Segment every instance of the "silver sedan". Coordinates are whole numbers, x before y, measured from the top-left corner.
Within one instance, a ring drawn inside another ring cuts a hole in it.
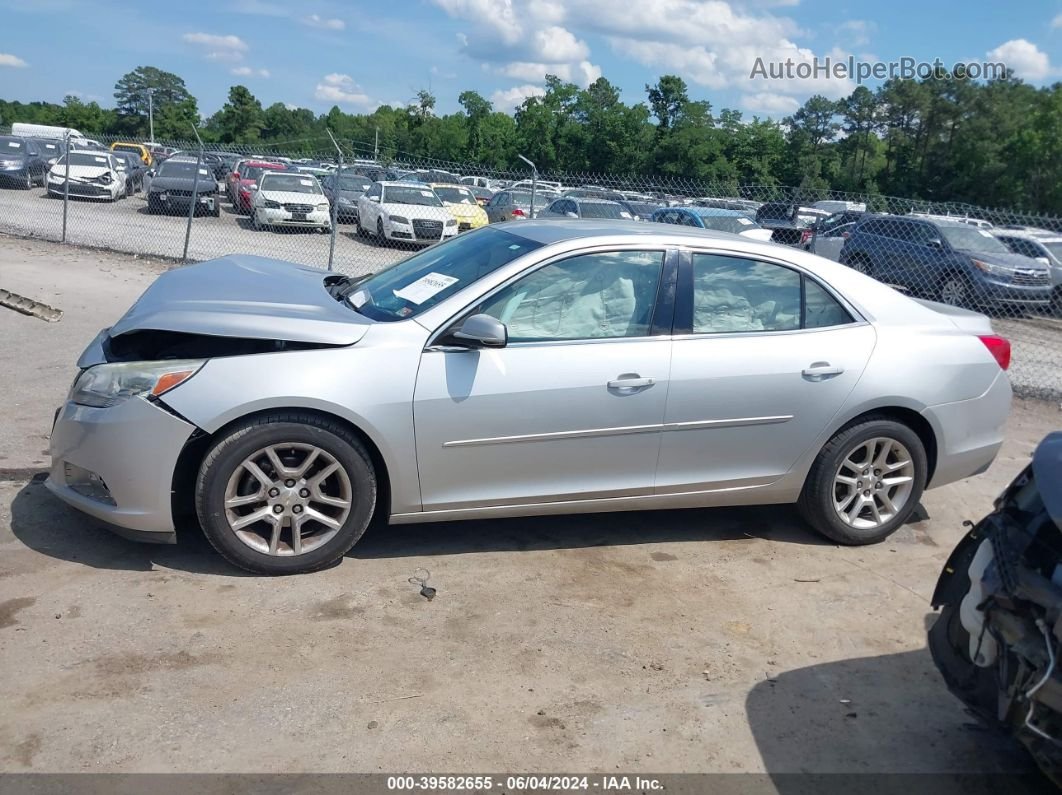
[[[177,528],[198,522],[217,551],[237,566],[267,575],[311,571],[338,561],[359,539],[375,514],[392,523],[602,511],[794,503],[813,528],[841,544],[868,544],[887,538],[909,517],[924,490],[985,471],[999,449],[1010,402],[1009,345],[981,314],[914,300],[848,268],[808,253],[722,233],[627,221],[526,221],[490,226],[425,250],[375,275],[359,279],[253,256],[232,256],[163,274],[114,326],[101,332],[78,361],[81,372],[53,425],[49,489],[63,500],[134,538],[172,543]]]

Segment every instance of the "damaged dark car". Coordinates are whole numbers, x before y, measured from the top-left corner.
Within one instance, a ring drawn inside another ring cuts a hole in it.
[[[994,511],[972,527],[951,555],[940,577],[931,603],[942,611],[929,633],[929,646],[934,660],[950,690],[985,721],[1009,732],[1027,747],[1040,767],[1057,784],[1062,785],[1062,672],[1059,667],[1062,639],[1062,432],[1054,432],[1042,441],[1029,464],[996,501]]]

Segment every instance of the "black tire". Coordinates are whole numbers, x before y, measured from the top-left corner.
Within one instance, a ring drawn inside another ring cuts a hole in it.
[[[1062,285],[1054,288],[1052,293],[1050,310],[1053,315],[1057,317],[1062,316]]]
[[[211,213],[212,217],[219,218],[221,213],[220,206],[220,198],[215,196],[213,209]]]
[[[848,264],[854,270],[865,275],[871,275],[871,264],[869,259],[864,255],[852,255]]]
[[[257,574],[286,575],[316,571],[338,562],[361,537],[368,526],[375,510],[377,491],[376,475],[369,455],[362,444],[351,431],[339,423],[316,415],[295,411],[278,411],[233,426],[209,451],[200,466],[195,488],[196,511],[206,537],[218,552],[233,565]],[[282,556],[270,555],[253,549],[238,538],[226,519],[224,501],[227,483],[234,470],[249,456],[269,444],[311,444],[330,454],[346,472],[351,484],[352,502],[349,514],[337,534],[319,547],[300,555]]]
[[[32,172],[29,168],[27,168],[25,181],[21,186],[26,190],[30,190],[34,187],[35,181],[33,177]]]
[[[377,241],[379,245],[387,245],[387,239],[385,234],[383,225],[382,218],[378,217],[377,222],[377,230],[376,235]]]
[[[154,200],[149,197],[147,201],[147,206],[146,210],[148,214],[158,214],[160,210],[158,202]]]
[[[916,433],[907,426],[893,420],[870,416],[842,429],[830,439],[817,456],[808,475],[798,502],[798,509],[803,517],[816,531],[839,544],[848,545],[865,545],[881,542],[897,530],[910,516],[917,506],[924,490],[928,470],[926,453],[921,440]],[[857,528],[843,521],[838,515],[835,506],[835,488],[834,479],[843,460],[860,444],[876,437],[888,438],[900,442],[910,453],[913,472],[912,490],[904,503],[889,520],[873,528]]]

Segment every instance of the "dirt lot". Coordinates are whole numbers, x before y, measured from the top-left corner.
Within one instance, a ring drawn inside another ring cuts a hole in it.
[[[978,726],[943,687],[924,646],[928,601],[937,573],[962,531],[960,520],[982,516],[1001,487],[1022,467],[1038,439],[1060,423],[1058,405],[1016,401],[1003,454],[987,475],[926,494],[930,520],[907,526],[883,546],[841,549],[810,535],[786,508],[636,513],[409,526],[372,530],[339,567],[313,575],[278,580],[243,576],[220,561],[190,527],[178,547],[144,546],[118,539],[52,499],[33,474],[44,467],[52,411],[69,387],[77,354],[99,328],[112,322],[165,265],[0,237],[0,285],[65,310],[55,325],[0,309],[0,406],[0,704],[0,771],[541,771],[985,772],[1027,769],[1028,761],[1013,745]],[[407,580],[419,566],[428,569],[439,595],[429,603]]]

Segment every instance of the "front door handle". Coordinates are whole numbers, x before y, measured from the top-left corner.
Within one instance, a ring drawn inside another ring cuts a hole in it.
[[[845,368],[833,366],[828,362],[815,362],[808,367],[802,370],[802,376],[806,379],[816,381],[821,380],[843,374]]]
[[[644,389],[654,385],[655,381],[653,377],[641,377],[636,374],[625,375],[620,376],[616,379],[607,382],[608,389],[625,391],[639,389]]]

